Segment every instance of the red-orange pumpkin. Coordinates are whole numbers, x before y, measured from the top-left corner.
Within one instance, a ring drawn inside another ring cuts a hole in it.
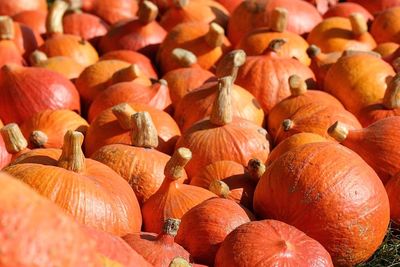
[[[398,0],[382,0],[378,1],[362,0],[347,0],[350,2],[354,2],[359,4],[366,8],[368,11],[375,15],[376,14],[387,9],[400,5],[400,1]]]
[[[371,27],[371,33],[374,37],[378,43],[387,42],[394,42],[398,43],[400,40],[400,24],[398,18],[400,15],[400,7],[394,7],[384,11],[378,15],[376,17]]]
[[[377,46],[373,51],[377,52],[378,53],[386,60],[386,58],[389,58],[390,61],[387,62],[391,63],[392,60],[391,55],[392,55],[397,51],[400,46],[399,44],[392,42],[385,42],[377,45]]]
[[[322,245],[299,230],[292,226],[282,222],[274,220],[261,220],[263,221],[252,222],[241,225],[230,233],[222,243],[220,248],[216,256],[215,267],[222,267],[239,266],[243,267],[260,266],[282,266],[293,267],[297,266],[322,267],[333,267],[333,263],[329,254]]]
[[[46,23],[47,11],[35,10],[25,10],[27,11],[23,11],[16,14],[12,17],[14,21],[21,23],[28,26],[29,27],[35,32],[35,35],[41,35],[45,33],[46,31]]]
[[[231,14],[235,9],[236,7],[240,5],[240,3],[244,1],[245,0],[217,0],[217,2],[224,6]]]
[[[339,3],[329,8],[329,10],[325,13],[323,15],[324,18],[337,17],[343,17],[347,18],[353,13],[359,13],[364,16],[365,21],[370,20],[372,21],[374,18],[372,14],[362,6],[356,3],[344,2],[343,3]]]
[[[46,0],[23,0],[9,1],[5,0],[7,1],[1,1],[0,4],[0,15],[4,15],[11,16],[23,11],[28,10],[40,10],[44,12],[48,11],[47,10],[47,4]]]
[[[335,265],[340,266],[353,266],[368,259],[380,245],[386,233],[390,216],[388,196],[381,181],[372,168],[358,155],[340,144],[323,142],[307,144],[294,149],[284,154],[268,167],[257,185],[254,197],[254,210],[258,216],[282,221],[295,227],[321,243],[330,254]]]
[[[125,20],[130,19],[135,16],[138,10],[138,1],[126,0],[83,0],[83,8],[95,14],[100,17],[108,23],[112,25]]]

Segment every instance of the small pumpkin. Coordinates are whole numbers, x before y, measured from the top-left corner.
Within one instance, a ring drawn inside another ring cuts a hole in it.
[[[346,2],[342,2],[330,7],[328,11],[322,15],[324,18],[337,17],[341,17],[348,18],[351,14],[355,13],[359,13],[363,16],[366,21],[371,20],[371,22],[374,18],[372,14],[366,9],[362,6],[356,3]]]
[[[186,248],[195,261],[201,263],[209,265],[213,265],[215,256],[220,245],[229,233],[241,225],[249,222],[253,219],[253,215],[247,210],[236,203],[226,199],[220,198],[213,198],[207,200],[196,206],[183,215],[178,233],[176,237],[176,242]]]
[[[371,27],[371,33],[374,37],[378,43],[387,42],[394,42],[398,43],[400,40],[399,34],[400,32],[400,24],[398,20],[400,13],[400,7],[394,7],[389,9],[388,9],[377,15]]]
[[[303,145],[291,150],[283,155],[267,168],[265,173],[257,185],[254,197],[254,210],[260,218],[268,218],[282,221],[295,227],[322,244],[330,254],[335,265],[340,266],[353,266],[368,259],[382,243],[389,223],[389,201],[383,184],[372,168],[360,157],[349,149],[339,144],[330,142],[322,142]]]
[[[80,112],[80,102],[78,92],[73,84],[66,78],[60,74],[42,68],[30,67],[23,67],[16,65],[4,65],[0,70],[0,116],[5,123],[15,122],[20,123],[29,118],[36,113],[48,109],[69,109]]]
[[[29,146],[32,148],[62,148],[64,140],[63,137],[68,130],[78,131],[84,134],[89,126],[86,120],[73,111],[64,109],[58,110],[46,110],[36,114],[21,124],[21,131],[29,142]]]
[[[46,11],[40,10],[28,10],[17,13],[11,17],[15,21],[28,26],[29,27],[35,32],[35,35],[41,35],[46,33],[46,25],[47,9]]]
[[[48,11],[47,10],[47,2],[44,0],[18,0],[14,1],[1,1],[0,6],[0,15],[4,15],[11,16],[23,11],[28,10],[40,10],[44,12]]]
[[[164,223],[162,229],[159,234],[147,233],[146,232],[129,234],[123,237],[123,238],[134,250],[140,254],[155,267],[171,266],[169,264],[174,258],[179,257],[189,261],[190,257],[189,252],[188,252],[174,241],[175,237],[177,234],[181,220],[177,219],[167,218]]]
[[[174,218],[179,219],[193,207],[210,198],[216,197],[216,195],[205,189],[199,187],[183,184],[178,180],[183,179],[184,168],[188,161],[190,161],[192,154],[189,149],[180,147],[176,150],[171,158],[166,164],[164,173],[165,178],[159,190],[146,201],[142,207],[142,211],[144,222],[144,229],[148,232],[158,233],[162,231],[164,221],[169,218]]]
[[[137,111],[145,111],[149,112],[159,136],[157,149],[168,154],[172,153],[177,140],[181,134],[178,126],[171,116],[164,112],[145,104],[129,103],[122,103],[113,108],[107,109],[100,113],[91,123],[86,135],[85,146],[86,155],[90,156],[97,150],[106,145],[113,144],[131,144],[130,129],[131,131],[131,116]]]
[[[25,65],[25,61],[21,54],[21,52],[13,40],[14,38],[14,28],[12,20],[8,17],[0,16],[0,68],[6,64],[10,64]]]
[[[90,11],[105,20],[108,24],[113,25],[131,18],[135,16],[138,10],[138,5],[139,7],[138,1],[126,0],[84,0],[83,5],[84,10]]]
[[[329,254],[321,244],[293,226],[277,220],[260,220],[262,221],[250,222],[242,225],[233,230],[222,243],[216,256],[215,267],[222,267],[237,266],[248,267],[261,265],[270,266],[277,266],[281,265],[290,266],[314,266],[333,267],[333,263]]]
[[[81,148],[83,137],[81,132],[68,131],[65,135],[63,150],[55,150],[41,159],[41,152],[34,150],[23,154],[24,162],[20,162],[4,169],[8,173],[29,185],[42,195],[50,199],[81,223],[120,236],[140,230],[142,222],[139,205],[134,193],[127,182],[110,168],[96,161],[85,158]],[[98,207],[93,210],[93,206]]]

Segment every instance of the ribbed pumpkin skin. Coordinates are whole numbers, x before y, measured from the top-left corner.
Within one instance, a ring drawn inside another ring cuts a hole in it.
[[[398,18],[400,15],[400,7],[395,7],[386,10],[378,15],[375,19],[371,27],[371,33],[374,37],[378,43],[389,42],[394,42],[398,43],[400,40],[400,24]]]
[[[182,218],[176,241],[178,243],[188,250],[195,261],[201,263],[209,265],[213,265],[215,256],[220,245],[227,235],[236,228],[241,225],[250,221],[252,216],[250,212],[245,210],[241,206],[230,200],[219,198],[213,198],[208,200],[207,200],[188,211]]]
[[[389,221],[389,204],[387,195],[383,185],[376,173],[355,153],[341,145],[333,143],[314,143],[301,146],[288,152],[275,161],[267,170],[257,185],[254,198],[254,211],[262,218],[269,218],[279,220],[294,226],[319,242],[326,248],[332,257],[334,264],[340,266],[353,266],[368,259],[380,245],[385,235]]]
[[[400,159],[400,134],[398,130],[400,126],[400,117],[392,117],[383,119],[372,124],[369,127],[357,130],[350,130],[346,138],[342,143],[342,144],[351,149],[361,156],[376,172],[384,183],[385,183],[392,177],[400,172],[400,167],[399,163]]]
[[[140,231],[142,220],[140,212],[140,207],[134,194],[128,183],[111,169],[103,164],[90,159],[86,159],[86,170],[80,173],[75,173],[56,166],[57,160],[61,154],[61,150],[57,150],[48,155],[43,156],[43,150],[37,154],[36,150],[32,150],[28,157],[25,153],[24,163],[19,163],[6,168],[3,170],[29,185],[42,195],[54,202],[81,223],[110,233],[116,235],[121,236],[131,232]],[[47,165],[41,165],[42,160]]]
[[[183,133],[197,122],[210,116],[213,104],[217,96],[218,90],[218,82],[210,81],[183,97],[176,109],[174,115],[174,117],[178,124],[178,125]],[[252,94],[245,90],[241,87],[233,84],[232,89],[232,95],[233,115],[252,122],[257,125],[261,126],[264,119],[264,113],[257,101]]]
[[[322,19],[319,13],[311,4],[298,0],[258,0],[250,2],[243,1],[235,10],[231,15],[228,25],[228,37],[233,44],[238,44],[243,36],[252,30],[256,28],[268,26],[269,18],[270,15],[273,10],[278,7],[284,8],[288,10],[288,23],[287,30],[301,35],[312,30],[313,27],[319,23]]]
[[[123,61],[117,60],[103,60],[105,61],[100,61],[86,68],[81,74],[76,81],[76,86],[83,100],[89,103],[93,101],[98,94],[102,91],[106,89],[107,83],[114,73],[120,70],[129,66],[129,63]]]
[[[152,233],[143,232],[139,233],[135,233],[129,234],[123,237],[126,243],[151,263],[155,267],[159,267],[168,266],[175,257],[180,257],[184,258],[188,261],[190,261],[190,254],[182,247],[178,244],[174,242],[174,237],[161,233],[159,235]]]
[[[128,50],[116,50],[103,54],[100,60],[118,60],[127,62],[131,64],[137,64],[146,76],[157,79],[158,76],[156,71],[150,60],[145,56],[140,53],[134,51]]]
[[[346,2],[342,3],[339,3],[331,7],[327,12],[323,14],[324,19],[331,17],[342,17],[347,18],[353,13],[359,13],[363,15],[366,21],[367,20],[371,20],[371,22],[374,18],[372,14],[362,6],[356,3],[353,3]]]
[[[40,10],[44,12],[48,11],[47,10],[47,2],[44,0],[18,0],[16,1],[2,1],[0,4],[0,15],[12,16],[20,12],[27,10]]]
[[[391,218],[396,224],[400,224],[400,204],[399,206],[400,200],[400,195],[399,191],[400,187],[400,173],[392,178],[387,182],[385,187],[389,198],[390,206],[390,214]]]
[[[223,126],[217,127],[208,120],[201,121],[191,127],[181,136],[177,142],[176,147],[185,147],[190,149],[193,154],[192,159],[185,168],[190,178],[199,173],[204,167],[213,162],[221,160],[231,160],[246,165],[251,158],[258,158],[261,162],[265,162],[268,157],[269,151],[269,143],[266,137],[266,131],[253,123],[236,117],[234,117],[233,122]]]
[[[362,127],[355,116],[351,113],[344,109],[331,106],[322,106],[317,103],[312,103],[298,109],[292,116],[288,117],[293,123],[292,127],[285,131],[282,125],[274,137],[275,144],[277,144],[292,135],[303,132],[309,132],[321,135],[321,136],[331,140],[335,140],[326,132],[330,126],[337,121],[341,121],[348,127],[351,129],[361,129]]]
[[[64,33],[79,36],[85,40],[91,40],[97,37],[103,36],[107,33],[109,26],[103,21],[98,17],[91,14],[85,13],[73,13],[67,15],[63,17],[63,23]]]
[[[25,137],[29,141],[29,145],[31,148],[35,147],[29,139],[30,136],[33,131],[41,131],[47,135],[48,141],[42,146],[45,148],[61,148],[64,142],[63,138],[65,134],[68,130],[79,131],[85,133],[89,125],[83,118],[76,113],[72,111],[68,110],[46,110],[36,114],[21,124],[20,128]]]
[[[27,11],[23,11],[16,14],[12,17],[14,21],[24,24],[31,28],[35,33],[36,34],[44,34],[46,31],[45,20],[46,22],[47,11],[35,10],[25,10]]]
[[[0,210],[0,239],[2,250],[0,261],[3,267],[13,267],[17,266],[22,267],[63,266],[91,267],[100,266],[97,260],[95,244],[82,229],[81,225],[78,224],[55,205],[21,182],[1,172],[0,177],[0,200],[2,204]]]
[[[123,130],[110,108],[99,114],[92,122],[88,130],[85,140],[85,151],[87,156],[92,155],[97,150],[101,148],[102,146],[110,144],[131,144],[130,130]],[[145,111],[149,112],[157,130],[159,137],[159,145],[157,149],[168,154],[173,152],[175,144],[181,133],[176,123],[171,116],[164,112],[143,104],[129,103],[134,110],[138,111]]]
[[[134,250],[121,238],[105,232],[88,227],[85,227],[84,230],[90,238],[96,242],[97,251],[108,258],[122,264],[126,267],[135,267],[139,266],[148,267],[153,266],[145,260],[141,255]]]
[[[299,76],[304,80],[312,83],[315,79],[313,72],[307,67],[298,61],[298,60],[287,57],[280,57],[274,52],[268,52],[267,54],[256,56],[251,56],[247,58],[246,62],[239,70],[235,83],[249,91],[259,102],[265,113],[268,113],[273,107],[273,106],[286,97],[290,96],[290,89],[287,81],[290,76],[295,74]]]
[[[354,50],[367,51],[371,50],[376,47],[376,43],[374,39],[368,32],[363,34],[358,37],[355,37],[352,31],[350,20],[348,18],[338,17],[332,17],[326,19],[316,26],[309,34],[307,39],[308,43],[316,45],[325,53],[341,51],[348,50]]]
[[[313,90],[309,90],[302,95],[296,96],[290,96],[281,101],[273,107],[268,116],[268,132],[275,137],[277,133],[282,124],[282,121],[289,118],[295,114],[299,108],[306,106],[309,104],[317,104],[323,106],[331,106],[336,107],[339,109],[344,109],[342,104],[333,96],[322,91]]]
[[[256,182],[252,180],[249,174],[245,173],[245,169],[244,166],[236,162],[227,160],[223,160],[221,161],[216,161],[206,166],[198,173],[195,176],[191,177],[190,184],[208,189],[210,184],[213,180],[218,180],[222,181],[227,184],[230,190],[229,194],[227,198],[233,200],[238,203],[246,207],[251,209],[252,207],[254,190],[255,190]]]
[[[238,267],[267,266],[283,266],[294,267],[298,266],[319,267],[334,267],[329,253],[319,243],[294,227],[282,222],[274,220],[262,220],[243,224],[230,233],[221,245],[216,257],[215,267]]]
[[[13,65],[5,65],[0,71],[0,114],[1,118],[5,124],[13,122],[20,123],[27,119],[36,113],[48,109],[58,109],[63,108],[80,111],[79,95],[74,85],[68,79],[57,73],[40,68],[30,67],[21,67]]]
[[[390,65],[382,60],[370,55],[362,54],[356,55],[346,56],[339,59],[329,70],[326,76],[324,84],[324,90],[334,96],[341,101],[347,110],[357,115],[361,109],[369,105],[374,104],[383,98],[387,86],[386,79],[390,76],[394,76],[395,73]]]
[[[130,19],[135,16],[138,10],[138,2],[130,0],[95,0],[92,4],[88,4],[92,12],[103,19],[111,25],[126,19]]]
[[[400,108],[388,109],[382,104],[379,103],[368,106],[361,110],[358,116],[360,123],[364,126],[362,127],[367,127],[372,124],[380,120],[391,117],[400,116]]]

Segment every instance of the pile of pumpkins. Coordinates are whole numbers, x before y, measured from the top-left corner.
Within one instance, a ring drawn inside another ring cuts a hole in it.
[[[159,267],[355,266],[368,260],[382,244],[390,222],[400,225],[400,72],[400,0],[354,0],[340,3],[334,0],[88,0],[0,0],[0,267],[92,266]]]

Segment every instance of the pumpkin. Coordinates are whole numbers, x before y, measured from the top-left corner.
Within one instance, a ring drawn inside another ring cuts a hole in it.
[[[346,2],[342,2],[344,3],[338,3],[335,5],[329,8],[329,10],[325,13],[323,15],[324,18],[337,17],[341,17],[348,18],[351,14],[355,13],[359,13],[363,16],[366,21],[371,20],[371,22],[374,18],[372,14],[362,6],[356,3]]]
[[[284,99],[274,106],[271,110],[268,116],[268,130],[271,135],[276,136],[277,132],[281,127],[283,120],[288,118],[298,112],[299,108],[306,106],[311,103],[318,104],[322,106],[333,106],[339,109],[344,109],[342,104],[335,98],[329,94],[325,92],[316,90],[307,90],[307,86],[306,82],[296,75],[293,75],[289,77],[288,81],[291,93],[291,96]]]
[[[382,58],[390,57],[400,46],[399,44],[392,42],[385,42],[377,45],[377,47],[372,51],[374,51],[380,54]]]
[[[122,238],[136,251],[140,254],[155,267],[169,266],[170,262],[176,257],[180,257],[186,260],[190,259],[189,253],[181,246],[174,242],[175,237],[178,231],[180,223],[179,219],[167,218],[164,223],[163,227],[159,234],[147,233],[145,232],[128,234]]]
[[[398,0],[382,0],[378,1],[362,0],[349,0],[349,2],[354,2],[359,4],[366,8],[371,14],[376,14],[387,9],[400,5],[400,1]]]
[[[66,78],[59,74],[42,68],[30,67],[23,67],[15,65],[5,65],[0,70],[0,116],[5,123],[13,122],[20,123],[27,119],[36,113],[48,109],[71,109],[79,112],[80,108],[79,95],[74,85]]]
[[[46,28],[48,37],[44,43],[38,48],[49,57],[58,56],[65,56],[70,57],[83,66],[86,67],[95,63],[98,59],[98,54],[92,45],[78,36],[70,34],[64,34],[62,18],[68,8],[68,4],[65,2],[60,0],[56,0],[50,8],[46,23]]]
[[[398,22],[398,18],[400,14],[400,7],[395,7],[388,9],[377,15],[371,27],[371,33],[374,37],[378,43],[387,42],[394,42],[398,43],[400,40],[399,34],[400,30],[400,23]]]
[[[288,21],[287,30],[295,33],[301,35],[309,32],[323,19],[315,8],[310,4],[300,0],[276,0],[272,1],[258,0],[253,1],[243,1],[234,11],[231,15],[228,24],[228,36],[230,41],[234,44],[238,44],[241,39],[249,32],[254,29],[268,26],[271,19],[271,14],[276,7],[285,8],[288,12]]]
[[[263,162],[267,159],[269,152],[269,143],[267,139],[268,134],[264,129],[250,121],[233,116],[232,101],[232,94],[231,90],[232,78],[228,76],[220,79],[218,83],[219,89],[212,108],[210,118],[199,122],[190,127],[178,140],[176,147],[186,147],[193,151],[193,158],[185,168],[190,178],[200,172],[204,167],[213,162],[221,160],[231,160],[246,165],[251,158],[258,158]]]
[[[12,16],[12,19],[16,22],[26,25],[30,28],[35,32],[35,35],[41,35],[46,33],[46,25],[47,9],[46,11],[38,10],[27,10],[18,13]]]
[[[287,152],[300,146],[310,143],[326,142],[330,142],[331,141],[327,139],[318,134],[305,132],[301,132],[293,135],[285,139],[281,142],[275,147],[274,147],[269,155],[267,162],[266,160],[266,165],[269,166],[281,156]]]
[[[163,73],[182,67],[173,59],[172,52],[175,48],[182,48],[190,51],[196,55],[198,65],[205,69],[211,69],[229,48],[230,44],[228,40],[225,36],[224,29],[216,23],[209,24],[201,22],[191,22],[179,24],[169,32],[160,46],[157,57],[161,69]]]
[[[114,26],[110,30],[100,41],[99,46],[102,52],[106,52],[123,49],[141,52],[149,56],[153,56],[157,51],[159,45],[164,39],[167,33],[158,23],[156,20],[158,13],[158,8],[152,3],[148,1],[143,1],[138,12],[138,19],[129,20]]]
[[[91,239],[95,241],[98,252],[105,256],[109,259],[113,260],[122,264],[126,267],[134,267],[139,266],[148,267],[153,266],[148,262],[136,251],[131,248],[121,237],[115,236],[106,232],[92,228],[88,227],[84,227],[84,231]]]
[[[391,66],[387,63],[373,55],[362,53],[363,54],[358,54],[341,57],[336,63],[332,65],[327,74],[324,84],[324,90],[334,96],[341,101],[345,108],[354,114],[358,114],[361,109],[367,106],[375,103],[382,99],[385,93],[387,86],[386,79],[395,75],[395,74]]]
[[[256,28],[255,30],[251,31],[243,37],[237,47],[244,50],[248,56],[261,55],[267,49],[270,42],[275,39],[285,39],[286,43],[282,45],[278,52],[278,56],[286,56],[295,58],[305,65],[310,65],[310,59],[307,54],[306,51],[309,45],[301,36],[286,30],[288,19],[288,11],[283,8],[277,8],[272,11],[270,20],[269,27]]]
[[[126,0],[84,0],[83,7],[86,10],[90,11],[105,20],[108,24],[112,25],[125,20],[130,19],[135,16],[138,10],[138,1]]]
[[[227,160],[216,161],[206,166],[197,174],[191,178],[190,184],[208,189],[219,196],[233,200],[237,203],[242,205],[248,208],[252,208],[253,196],[256,184],[265,170],[265,165],[260,161],[256,159],[251,159],[246,167],[236,162]],[[221,181],[225,184],[219,184],[218,181]]]
[[[85,146],[86,155],[90,156],[103,146],[111,144],[131,144],[130,130],[131,128],[131,117],[135,111],[147,111],[151,115],[159,136],[157,149],[168,154],[173,152],[176,141],[181,134],[178,126],[171,116],[164,112],[156,109],[148,105],[133,103],[122,103],[114,108],[109,108],[100,113],[91,123],[86,135]]]
[[[328,130],[329,134],[339,142],[345,146],[351,149],[361,156],[376,172],[384,183],[385,183],[393,176],[400,172],[400,167],[396,158],[400,156],[399,142],[400,136],[397,132],[396,128],[400,123],[400,117],[390,117],[378,121],[365,128],[356,130],[349,129],[340,121],[334,123]],[[379,151],[379,155],[377,155],[377,151]]]
[[[116,50],[103,54],[100,60],[116,60],[125,61],[131,64],[135,64],[138,65],[143,72],[147,77],[157,79],[158,76],[154,66],[152,64],[150,60],[145,56],[137,52],[129,50]]]
[[[400,183],[399,185],[400,178],[400,174],[396,174],[398,175],[393,176],[393,178],[389,179],[385,187],[389,198],[390,206],[390,214],[391,218],[396,224],[400,224],[400,216],[399,205],[400,201],[399,197],[399,193]]]
[[[83,118],[73,111],[64,109],[58,110],[47,110],[37,113],[33,116],[21,124],[21,131],[29,142],[29,146],[32,148],[62,148],[63,142],[64,142],[63,137],[68,130],[78,131],[84,133],[85,133],[89,125]]]
[[[91,158],[100,162],[108,166],[118,173],[122,177],[127,180],[135,193],[140,205],[141,205],[152,195],[159,189],[164,179],[164,169],[166,164],[171,157],[155,149],[158,145],[158,134],[151,117],[148,112],[138,112],[131,116],[130,126],[132,127],[131,135],[132,141],[131,146],[123,144],[111,144],[102,147],[93,154]],[[114,114],[126,114],[130,106],[126,104],[121,104],[113,108]]]
[[[21,52],[13,40],[14,38],[14,28],[12,20],[8,17],[0,17],[0,68],[6,64],[10,64],[24,65],[25,61],[21,54]]]
[[[290,89],[287,81],[290,75],[296,74],[308,82],[311,88],[314,87],[315,76],[309,68],[297,60],[289,57],[282,57],[278,54],[281,47],[285,44],[285,40],[281,39],[275,39],[270,42],[268,47],[262,55],[247,57],[245,64],[239,69],[235,83],[240,86],[248,90],[259,102],[265,113],[269,113],[273,106],[286,97],[290,96]]]
[[[117,60],[103,60],[105,61],[100,61],[86,68],[77,79],[75,83],[78,90],[83,100],[87,103],[91,103],[100,92],[106,89],[109,84],[108,82],[112,77],[114,73],[120,70],[129,66],[129,63],[123,61]]]
[[[81,147],[83,136],[81,132],[68,131],[65,135],[63,149],[53,152],[43,159],[38,159],[35,150],[24,154],[24,162],[12,165],[3,170],[29,185],[42,195],[50,199],[81,223],[119,236],[132,232],[140,230],[142,222],[139,205],[134,193],[127,182],[110,168],[96,161],[84,157]],[[44,164],[29,162],[43,161]]]
[[[353,13],[348,18],[338,17],[331,17],[324,20],[315,27],[309,34],[307,38],[308,43],[316,45],[325,53],[349,50],[357,50],[368,51],[373,49],[376,47],[376,43],[373,37],[368,32],[368,27],[364,16],[360,13]]]
[[[40,67],[56,72],[64,76],[68,79],[73,80],[79,77],[79,75],[84,71],[84,67],[78,63],[73,59],[69,57],[63,56],[57,56],[48,58],[46,54],[38,50],[36,50],[31,54],[29,58],[31,66]]]
[[[214,22],[220,25],[225,28],[227,24],[228,18],[228,11],[221,5],[216,2],[212,5],[208,5],[207,1],[180,0],[174,0],[173,3],[162,16],[160,22],[161,26],[168,31],[170,31],[177,25],[182,23],[193,22],[200,22],[209,23]]]
[[[331,124],[338,120],[343,121],[343,123],[351,129],[361,129],[362,126],[354,115],[345,109],[330,105],[320,105],[317,101],[300,107],[286,119],[281,122],[281,126],[277,129],[276,134],[272,135],[274,138],[274,143],[277,144],[281,142],[285,139],[297,133],[306,132],[318,134],[329,139],[333,139],[327,132],[327,130]]]
[[[7,159],[10,159],[6,162],[5,166],[9,164],[9,163],[13,163],[17,158],[30,150],[28,147],[28,143],[21,131],[21,130],[18,125],[14,123],[11,123],[4,126],[0,129],[1,136],[4,143],[4,146],[8,155]]]
[[[329,254],[321,244],[308,236],[296,228],[283,222],[275,220],[260,220],[262,221],[251,222],[241,225],[232,231],[221,244],[217,254],[214,266],[217,267],[240,266],[244,267],[259,266],[320,266],[333,267],[333,263]]]
[[[176,238],[176,242],[188,250],[195,261],[201,263],[209,265],[213,265],[215,256],[220,245],[229,233],[241,225],[249,222],[253,217],[251,213],[236,203],[222,198],[213,198],[207,200],[196,206],[189,211],[182,217],[180,227]]]
[[[205,189],[190,185],[183,184],[179,180],[184,178],[184,168],[188,161],[190,161],[192,154],[189,149],[181,147],[176,150],[171,158],[166,164],[164,173],[165,178],[159,190],[146,201],[142,207],[142,213],[144,221],[144,230],[148,232],[160,233],[163,227],[163,223],[166,219],[171,218],[181,219],[183,215],[195,206],[210,198],[216,197],[216,195]]]
[[[176,107],[185,95],[199,87],[214,76],[214,74],[198,66],[197,62],[197,58],[194,54],[187,50],[179,48],[177,48],[172,51],[173,58],[181,67],[177,69],[172,70],[168,72],[163,76],[163,80],[167,81],[169,89],[171,99],[173,107]]]
[[[47,10],[47,2],[44,0],[18,0],[16,1],[1,1],[0,6],[0,15],[4,15],[11,16],[26,10],[40,10],[44,12],[48,11]]]
[[[381,244],[385,235],[389,222],[389,202],[384,186],[372,168],[358,155],[345,147],[335,143],[322,142],[303,145],[289,151],[283,155],[267,168],[265,173],[257,185],[254,197],[254,210],[258,216],[282,221],[295,227],[322,244],[331,256],[335,266],[353,266],[368,259]]]
[[[25,184],[4,173],[0,173],[0,200],[2,204],[0,211],[0,216],[2,219],[0,223],[0,239],[2,251],[0,258],[3,267],[13,267],[18,266],[22,267],[45,266],[75,266],[79,267],[94,266],[100,266],[97,255],[95,244],[83,230],[81,226],[50,201],[41,196]]]

